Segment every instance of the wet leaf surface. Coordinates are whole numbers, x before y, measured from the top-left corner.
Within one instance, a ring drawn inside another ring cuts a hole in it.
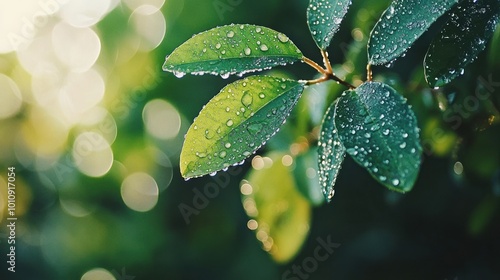
[[[307,10],[307,18],[310,31],[315,41],[319,48],[325,50],[329,45],[334,35],[338,30],[343,19],[346,14],[351,3],[351,0],[311,0]]]
[[[440,87],[450,82],[457,77],[463,74],[465,67],[476,59],[478,54],[484,50],[488,42],[493,35],[500,18],[500,1],[496,0],[468,0],[462,2],[451,11],[450,18],[445,24],[442,30],[433,41],[430,46],[424,62],[426,79],[431,87]]]
[[[224,79],[233,74],[242,74],[250,72],[260,71],[274,67],[299,61],[303,56],[301,52],[286,35],[265,27],[245,24],[239,25],[234,24],[216,28],[197,34],[177,48],[167,57],[162,70],[172,72],[178,77],[183,77],[186,73],[197,74],[206,74],[221,75]]]
[[[251,76],[228,85],[205,106],[188,130],[181,154],[180,164],[181,174],[186,178],[197,177],[218,171],[240,162],[251,155],[277,132],[296,104],[304,88],[303,83],[287,79],[264,76]]]
[[[390,189],[402,192],[410,191],[417,177],[420,166],[422,149],[419,140],[419,131],[415,116],[404,98],[388,85],[376,82],[366,82],[354,90],[345,91],[339,99],[335,111],[335,125],[338,131],[341,141],[349,155],[359,164],[366,169],[378,181]]]
[[[323,193],[328,202],[330,202],[334,195],[334,186],[343,161],[345,157],[346,150],[340,141],[339,135],[334,123],[335,115],[335,107],[338,101],[335,101],[329,108],[326,113],[322,124],[318,146],[319,181]]]
[[[394,0],[389,7],[384,12],[379,20],[374,27],[370,35],[368,46],[368,51],[369,63],[373,65],[381,65],[390,63],[397,58],[403,55],[410,47],[433,23],[459,1],[457,0]]]

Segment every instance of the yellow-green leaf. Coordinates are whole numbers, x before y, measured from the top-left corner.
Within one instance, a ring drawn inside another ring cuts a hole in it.
[[[257,167],[260,169],[253,169],[241,184],[242,200],[244,208],[251,220],[248,223],[248,227],[255,231],[257,239],[262,243],[264,250],[268,251],[274,260],[280,263],[287,262],[295,256],[302,246],[306,238],[309,231],[311,215],[311,207],[307,200],[298,192],[293,176],[291,167],[283,165],[282,160],[285,154],[281,153],[272,153],[266,157],[258,159],[263,163]]]
[[[282,78],[264,76],[251,76],[228,85],[204,107],[189,129],[186,136],[180,159],[180,167],[182,176],[186,178],[196,177],[212,173],[238,163],[251,155],[276,133],[288,116],[300,97],[305,85],[301,82]]]

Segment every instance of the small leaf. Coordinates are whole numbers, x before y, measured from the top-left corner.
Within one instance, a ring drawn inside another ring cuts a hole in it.
[[[286,35],[265,27],[250,25],[237,25],[233,24],[216,28],[197,34],[173,51],[171,55],[167,57],[163,67],[163,71],[171,71],[178,77],[182,77],[185,73],[200,74],[207,73],[227,77],[232,74],[242,74],[271,68],[280,65],[285,65],[300,60],[303,56],[301,52]]]
[[[450,82],[455,78],[463,74],[465,67],[476,59],[478,54],[486,48],[487,43],[493,35],[500,18],[500,1],[496,0],[468,0],[461,3],[451,11],[450,19],[446,23],[440,33],[434,40],[430,46],[424,62],[426,79],[431,87],[440,87]]]
[[[346,150],[340,141],[337,129],[336,130],[334,121],[335,117],[335,107],[338,101],[338,99],[330,106],[325,114],[321,129],[318,145],[319,180],[322,191],[328,202],[330,202],[334,195],[334,186],[343,161],[345,157]]]
[[[459,0],[394,0],[378,21],[371,32],[368,47],[368,53],[369,63],[373,65],[380,65],[389,63],[405,53],[410,47],[432,24],[455,4]]]
[[[254,229],[258,239],[262,244],[264,250],[268,251],[274,260],[280,263],[286,262],[293,258],[298,252],[306,239],[309,230],[311,217],[311,207],[307,200],[298,192],[292,174],[291,167],[283,166],[282,159],[285,154],[279,153],[273,153],[264,158],[265,164],[259,169],[254,169],[248,174],[247,181],[243,180],[241,185],[242,199],[244,208],[248,216],[252,219],[248,224],[249,228]]]
[[[419,131],[415,116],[404,98],[388,85],[376,82],[366,82],[356,89],[344,92],[337,103],[335,111],[335,125],[337,129],[342,143],[346,149],[347,153],[351,155],[356,162],[366,169],[378,181],[390,189],[402,192],[410,191],[417,177],[421,161],[422,148],[419,142]]]
[[[324,196],[318,180],[319,174],[317,166],[318,158],[318,150],[314,147],[303,153],[297,156],[294,161],[295,167],[293,170],[293,174],[299,191],[312,205],[317,206],[321,205],[326,201]]]
[[[185,178],[196,177],[215,172],[240,162],[252,154],[277,132],[296,104],[304,88],[304,83],[291,80],[266,76],[251,76],[228,85],[205,106],[188,130],[181,154],[180,165],[181,173]]]
[[[338,30],[343,19],[346,14],[351,3],[351,0],[311,0],[307,10],[308,25],[311,33],[315,41],[319,48],[325,50],[329,45],[334,35]]]

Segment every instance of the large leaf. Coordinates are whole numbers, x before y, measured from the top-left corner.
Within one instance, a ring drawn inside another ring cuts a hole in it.
[[[373,65],[380,65],[389,63],[406,52],[409,47],[441,16],[453,6],[459,0],[394,0],[378,21],[371,32],[368,47],[368,51],[369,63]]]
[[[430,86],[435,87],[442,86],[450,82],[455,78],[463,74],[465,67],[476,59],[477,55],[486,48],[487,43],[493,35],[500,18],[500,1],[496,0],[468,0],[461,3],[451,11],[450,19],[446,23],[440,33],[434,40],[430,46],[424,62],[426,79]]]
[[[335,125],[337,129],[342,143],[345,147],[347,152],[359,164],[368,170],[375,179],[390,189],[402,192],[410,191],[417,177],[421,161],[422,148],[419,142],[419,132],[415,116],[404,98],[388,85],[376,82],[366,82],[356,89],[344,92],[339,99],[335,111]]]
[[[326,113],[322,124],[318,146],[318,151],[319,159],[318,157],[319,171],[319,181],[324,195],[328,202],[334,197],[334,186],[343,161],[345,156],[346,150],[340,141],[338,133],[335,127],[334,118],[335,120],[335,107],[338,101],[338,99],[329,107]]]
[[[318,47],[324,50],[328,47],[334,35],[338,30],[343,19],[351,3],[351,0],[311,0],[307,10],[307,18],[310,31]]]
[[[185,73],[202,74],[207,73],[226,77],[232,74],[243,74],[248,72],[259,71],[280,65],[284,65],[300,60],[303,56],[301,52],[286,35],[265,27],[250,25],[237,25],[233,24],[216,28],[197,34],[173,51],[171,55],[167,57],[162,70],[174,72],[178,77],[182,77]]]
[[[186,178],[201,176],[226,168],[247,158],[277,132],[297,102],[304,88],[304,83],[291,80],[266,76],[251,76],[228,85],[204,107],[187,132],[183,148],[181,152],[180,164],[181,174]]]
[[[243,195],[242,200],[245,211],[252,220],[248,224],[251,229],[255,230],[257,238],[262,243],[264,250],[268,251],[274,260],[281,263],[288,261],[294,257],[300,249],[306,238],[309,231],[311,215],[311,207],[307,200],[298,192],[292,173],[292,168],[288,166],[283,165],[282,159],[285,154],[279,153],[272,153],[263,159],[264,164],[258,167],[258,169],[253,169],[247,177],[247,181],[242,181],[241,190]]]

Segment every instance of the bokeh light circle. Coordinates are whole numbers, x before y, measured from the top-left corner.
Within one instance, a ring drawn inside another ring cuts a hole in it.
[[[75,27],[88,27],[96,24],[106,15],[110,8],[112,1],[110,0],[73,0],[71,1],[64,1],[66,2],[61,8],[60,17],[69,24]]]
[[[18,113],[21,107],[22,103],[22,96],[18,86],[11,78],[5,75],[0,73],[0,119],[8,118]]]
[[[74,163],[79,170],[85,175],[93,177],[100,177],[106,174],[111,168],[113,161],[113,153],[109,144],[105,138],[101,134],[94,132],[84,132],[79,135],[74,142],[72,153]]]
[[[101,268],[96,268],[86,272],[81,278],[81,280],[116,280],[116,279],[108,270]]]
[[[121,189],[121,195],[124,202],[129,208],[135,211],[142,212],[146,212],[154,208],[158,202],[159,190],[158,186],[156,182],[150,175],[141,172],[137,172],[130,175],[122,182]]]
[[[157,138],[166,140],[175,138],[179,133],[181,126],[181,117],[179,113],[175,107],[168,102],[164,100],[159,99],[155,99],[148,102],[145,106],[143,110],[143,119],[147,132],[153,136]]]
[[[160,10],[153,6],[149,5],[142,5],[133,11],[130,17],[129,21],[135,29],[136,33],[141,39],[141,43],[138,49],[145,52],[151,51],[160,45],[165,35],[166,31],[166,21],[164,16]]]
[[[76,28],[63,22],[61,22],[54,26],[52,33],[52,44],[56,55],[61,62],[73,72],[84,72],[91,68],[96,62],[101,50],[101,42],[99,37],[91,28]]]

